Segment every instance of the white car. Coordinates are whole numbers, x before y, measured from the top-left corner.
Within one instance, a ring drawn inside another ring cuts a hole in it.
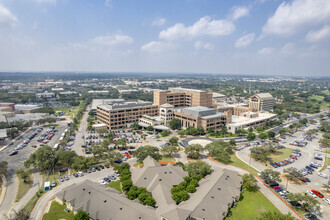
[[[330,199],[323,198],[323,202],[324,201],[330,205]]]
[[[328,168],[326,169],[330,169],[330,165],[326,167]]]
[[[326,174],[322,173],[318,173],[318,175],[326,179],[328,179],[328,176]]]
[[[107,182],[103,180],[99,180],[98,183],[102,185],[106,185],[107,183]]]
[[[305,192],[314,198],[316,198],[316,195],[312,192],[308,190],[308,191]]]

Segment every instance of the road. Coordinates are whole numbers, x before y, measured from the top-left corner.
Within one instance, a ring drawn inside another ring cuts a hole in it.
[[[80,126],[76,135],[76,138],[73,145],[72,146],[72,150],[74,150],[78,155],[82,155],[85,156],[85,153],[82,152],[82,150],[81,146],[85,144],[85,140],[83,137],[83,136],[86,137],[87,126],[87,122],[88,114],[90,107],[87,107],[86,111],[85,112],[81,121],[81,122]]]
[[[16,141],[14,145],[9,146],[0,152],[1,161],[8,161],[7,187],[7,191],[3,202],[0,208],[0,216],[6,216],[13,207],[16,198],[16,194],[18,187],[18,183],[15,177],[16,170],[20,169],[24,169],[24,161],[28,159],[29,157],[36,149],[31,147],[32,145],[36,145],[39,147],[40,143],[36,140],[44,133],[45,129],[36,136],[27,146],[20,150],[19,150],[18,154],[13,156],[9,156],[10,152],[12,152],[16,146],[22,143],[35,131],[39,128],[39,126],[32,128],[24,134]],[[57,142],[59,138],[61,133],[66,129],[65,122],[58,122],[61,126],[61,127],[54,137],[49,141],[48,146],[54,146],[56,142]]]

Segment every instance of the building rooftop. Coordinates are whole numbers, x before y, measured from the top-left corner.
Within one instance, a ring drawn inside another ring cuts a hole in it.
[[[266,99],[273,98],[273,96],[269,93],[259,93],[255,95],[262,99]]]
[[[43,107],[36,105],[15,105],[15,109],[18,110],[35,110]]]
[[[277,117],[276,116],[276,114],[267,113],[261,112],[259,112],[258,115],[258,117],[254,118],[249,118],[241,116],[232,115],[232,122],[227,124],[227,126],[234,126],[236,127],[241,126],[252,123],[260,121],[269,119]]]
[[[126,101],[123,99],[93,99],[92,104],[91,110],[92,108],[92,110],[96,110],[97,108],[97,106],[108,103],[109,102],[113,102],[115,101],[122,102]]]
[[[7,137],[7,129],[0,129],[0,138],[2,139]]]
[[[185,92],[189,93],[196,92],[205,92],[202,90],[192,89],[177,87],[173,87],[175,88],[169,88],[168,91],[169,89],[172,93],[173,91],[176,92]]]
[[[216,109],[211,108],[202,106],[194,106],[190,107],[187,107],[173,110],[176,112],[182,113],[188,115],[195,117],[200,117],[213,116],[217,114]]]
[[[97,106],[105,110],[117,110],[131,108],[141,107],[148,106],[158,106],[152,103],[153,102],[148,102],[140,100],[134,101],[116,101],[118,100],[114,101],[106,102],[107,103]]]
[[[157,219],[153,208],[148,208],[136,201],[129,200],[123,195],[113,189],[104,187],[96,184],[90,181],[91,180],[87,180],[79,184],[74,184],[66,188],[56,195],[56,197],[69,203],[73,206],[75,210],[83,210],[88,213],[91,218],[94,219],[107,220],[111,219],[116,220],[128,219],[137,220],[141,219],[144,220],[152,220]]]

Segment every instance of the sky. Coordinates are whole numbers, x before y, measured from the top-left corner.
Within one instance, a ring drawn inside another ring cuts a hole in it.
[[[135,72],[192,73],[247,74],[254,75],[285,76],[330,76],[330,0],[193,0],[23,0],[0,0],[0,71],[73,71],[96,72]]]

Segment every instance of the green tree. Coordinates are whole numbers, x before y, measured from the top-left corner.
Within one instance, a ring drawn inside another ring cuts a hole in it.
[[[290,167],[285,169],[284,168],[283,172],[286,173],[287,180],[286,187],[286,191],[288,186],[289,181],[292,181],[294,179],[303,179],[304,177],[304,176],[297,168],[293,167]]]
[[[257,218],[257,220],[266,220],[264,219],[271,220],[295,220],[297,219],[290,214],[292,213],[284,214],[283,214],[277,211],[266,211],[268,212],[263,212],[260,217]]]
[[[149,131],[153,131],[154,130],[153,126],[150,125],[146,127],[146,130]]]
[[[191,126],[190,126],[186,129],[185,133],[188,135],[193,135],[194,136],[198,134],[198,132],[196,128]]]
[[[132,181],[129,179],[122,181],[122,190],[126,192],[128,192],[130,189],[132,185]]]
[[[170,123],[170,128],[173,130],[177,130],[181,129],[181,121],[179,119],[175,118],[171,120]]]
[[[10,128],[6,130],[7,134],[7,136],[11,138],[12,139],[14,139],[16,135],[18,135],[19,132],[17,128]]]
[[[172,155],[174,153],[178,152],[179,150],[178,146],[172,145],[168,145],[170,146],[166,146],[162,148],[162,151],[170,155]]]
[[[249,127],[248,130],[249,133],[252,133],[253,131],[253,127]]]
[[[276,136],[275,132],[271,131],[268,131],[267,134],[268,138],[271,139],[275,138],[275,134]]]
[[[175,137],[173,137],[169,139],[169,143],[172,145],[177,145],[179,140],[179,138]]]
[[[200,156],[200,152],[204,151],[203,150],[203,146],[199,144],[193,144],[189,145],[189,146],[185,148],[185,152],[189,158],[196,159],[198,159]]]
[[[230,139],[229,144],[233,146],[236,146],[236,142],[235,139]]]
[[[198,135],[204,135],[205,133],[204,128],[202,127],[198,127],[197,130],[196,130]]]
[[[281,128],[279,131],[280,136],[281,135],[284,135],[287,131],[287,129],[285,128]]]
[[[329,178],[328,182],[322,185],[329,193],[330,190],[330,180]]]
[[[35,152],[30,155],[29,159],[24,162],[24,166],[27,168],[28,168],[32,165],[34,168],[38,169],[42,172],[53,171],[57,165],[58,159],[56,154],[50,146],[46,145],[41,148],[38,148]]]
[[[164,137],[169,136],[170,132],[166,130],[164,130],[160,133],[162,137]]]
[[[242,177],[244,183],[243,187],[249,191],[255,191],[257,189],[256,186],[257,181],[254,176],[253,174],[244,174]]]
[[[248,141],[251,141],[255,140],[256,136],[255,133],[251,132],[252,133],[248,133],[247,138]]]
[[[258,161],[264,162],[265,163],[270,160],[270,152],[268,148],[264,146],[257,146],[250,149],[250,156],[254,159]]]
[[[156,147],[147,145],[142,147],[141,147],[134,151],[133,155],[136,157],[138,162],[143,162],[143,161],[147,156],[151,156],[154,159],[158,161],[163,157],[159,154],[159,149]]]
[[[185,136],[186,133],[185,130],[179,130],[178,133],[179,136],[180,134],[180,138],[181,137]]]
[[[131,124],[130,127],[131,128],[134,130],[138,130],[139,128],[139,124],[136,122],[135,122]]]
[[[268,135],[265,133],[261,133],[257,136],[261,139],[264,140],[268,138]]]
[[[270,184],[275,181],[277,182],[281,182],[282,181],[280,177],[281,172],[275,171],[271,169],[266,169],[260,173],[260,177],[263,179],[267,179],[268,180]]]
[[[75,151],[58,151],[57,154],[58,159],[59,163],[69,168],[71,168],[71,166],[74,162],[76,157],[78,156]]]
[[[185,170],[188,172],[189,176],[197,179],[201,179],[205,177],[207,175],[211,173],[211,166],[205,162],[203,161],[197,161],[195,162],[191,162],[186,165],[185,166]]]
[[[16,175],[18,176],[22,179],[24,183],[28,183],[31,182],[30,175],[31,175],[31,171],[29,170],[18,169],[17,171],[16,169]]]
[[[106,151],[106,149],[100,145],[93,145],[87,148],[89,152],[90,151],[93,155],[93,156],[99,159],[101,158]]]
[[[126,149],[127,145],[127,143],[128,139],[124,137],[125,138],[122,138],[116,141],[116,146],[118,146],[122,149]]]
[[[115,161],[118,161],[123,159],[124,157],[121,153],[117,152],[108,152],[106,156],[107,161],[112,165],[116,164],[115,163]]]
[[[306,211],[314,211],[316,208],[316,210],[320,210],[320,202],[311,196],[307,195],[308,194],[298,193],[290,193],[287,198],[293,202],[297,203],[301,203],[302,205],[302,207],[301,208]]]
[[[225,163],[227,163],[231,162],[231,155],[234,154],[233,150],[233,146],[229,144],[229,142],[220,141],[216,141],[206,145],[205,148],[209,151],[209,155],[215,159],[216,160]]]
[[[82,210],[78,210],[76,214],[74,215],[73,219],[76,220],[89,220],[90,218],[88,214],[84,211]]]
[[[180,191],[172,194],[172,198],[176,203],[177,204],[181,203],[180,202],[188,200],[190,196],[189,196],[188,192],[184,190],[185,191]]]

